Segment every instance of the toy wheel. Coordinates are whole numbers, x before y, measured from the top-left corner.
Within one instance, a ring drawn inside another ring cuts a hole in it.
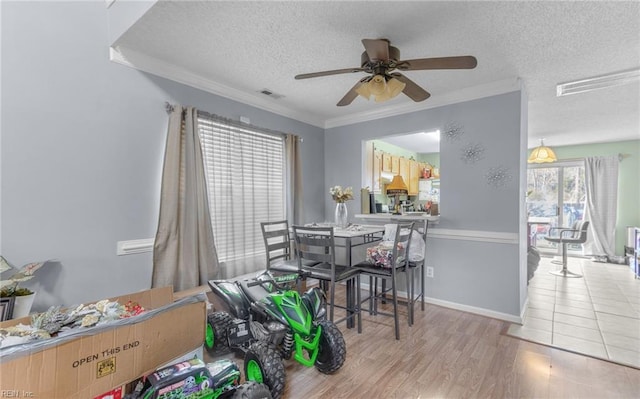
[[[284,391],[285,377],[285,369],[281,358],[276,348],[272,345],[266,342],[259,341],[250,345],[248,350],[245,355],[244,364],[245,377],[247,380],[265,384],[269,389],[273,398],[278,399],[282,397]]]
[[[322,320],[318,322],[322,328],[321,338],[319,344],[319,352],[315,364],[316,368],[321,372],[327,374],[333,373],[343,366],[346,356],[346,344],[341,332],[334,323],[329,320]]]
[[[212,355],[216,355],[227,352],[229,348],[228,349],[227,333],[232,324],[233,318],[228,313],[222,312],[215,312],[208,315],[205,336],[205,347],[208,353]]]
[[[267,386],[253,381],[248,381],[243,384],[238,386],[231,399],[272,399],[272,396]]]

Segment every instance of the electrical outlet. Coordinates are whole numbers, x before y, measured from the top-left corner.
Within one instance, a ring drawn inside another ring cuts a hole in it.
[[[426,269],[426,276],[429,278],[434,278],[434,267],[427,266]]]

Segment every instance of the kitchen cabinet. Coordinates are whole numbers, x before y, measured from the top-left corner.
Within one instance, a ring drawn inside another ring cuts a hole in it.
[[[380,193],[382,189],[380,174],[382,170],[383,160],[383,154],[379,151],[374,151],[372,173],[373,173],[372,180],[372,185],[373,193]]]
[[[373,189],[375,176],[374,175],[373,167],[374,155],[374,147],[373,142],[369,141],[365,143],[365,145],[364,176],[363,186]]]
[[[381,152],[382,160],[381,170],[385,172],[392,172],[392,157],[390,154]]]
[[[410,173],[409,165],[409,161],[407,158],[401,157],[399,159],[399,169],[398,173],[403,179],[408,188],[409,185]]]
[[[395,175],[401,174],[400,171],[400,157],[391,155],[391,172]]]
[[[408,185],[408,191],[409,195],[418,195],[419,191],[419,180],[422,174],[422,170],[421,163],[411,160],[409,162],[409,169],[410,171]]]

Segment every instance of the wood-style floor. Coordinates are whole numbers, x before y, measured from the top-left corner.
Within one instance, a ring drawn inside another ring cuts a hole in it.
[[[402,309],[400,341],[394,340],[393,317],[363,315],[363,332],[359,335],[355,329],[346,329],[344,322],[339,325],[347,344],[347,358],[343,367],[333,375],[325,375],[312,368],[307,368],[293,361],[286,362],[287,376],[285,398],[537,398],[640,398],[640,370],[517,339],[503,334],[509,323],[472,314],[427,304],[423,313],[417,305],[414,326],[408,327],[406,321],[406,308]],[[241,366],[242,359],[236,359]]]

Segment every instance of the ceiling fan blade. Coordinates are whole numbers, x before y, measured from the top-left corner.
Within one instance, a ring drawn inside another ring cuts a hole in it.
[[[404,70],[424,70],[447,69],[474,69],[477,65],[477,61],[475,57],[471,56],[455,56],[453,57],[427,58],[408,60],[404,60],[399,63],[397,69]]]
[[[418,102],[423,101],[430,97],[430,93],[429,93],[414,82],[405,76],[399,73],[394,73],[390,75],[399,80],[405,84],[405,88],[403,89],[403,93],[412,99],[413,101]]]
[[[371,77],[365,77],[356,83],[345,95],[337,104],[337,106],[345,106],[351,104],[354,99],[359,95],[356,91],[361,85],[371,79],[369,78]]]
[[[370,61],[389,61],[389,42],[384,39],[361,39],[364,46]]]
[[[343,69],[333,70],[311,73],[295,75],[295,79],[297,80],[325,76],[326,76],[339,74],[361,72],[365,70],[362,68],[347,68]]]

